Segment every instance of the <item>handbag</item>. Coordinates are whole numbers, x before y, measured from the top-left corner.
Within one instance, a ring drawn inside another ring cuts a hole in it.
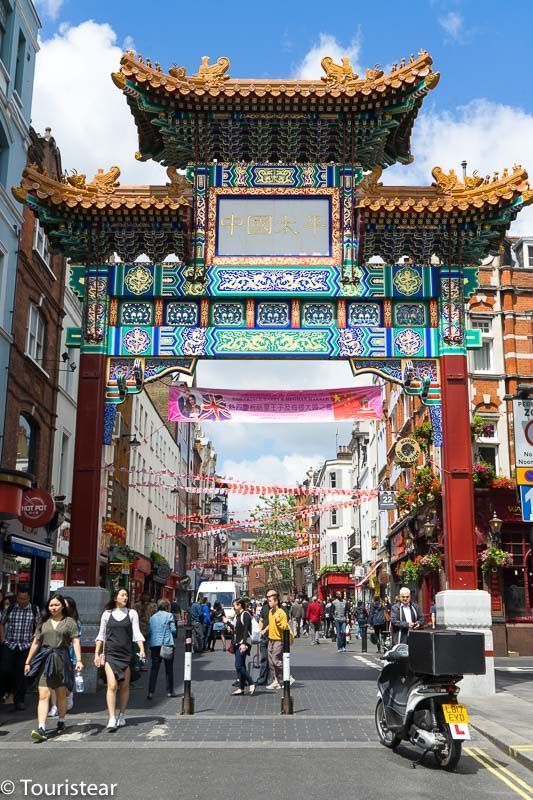
[[[160,657],[164,660],[172,660],[174,656],[174,644],[170,645],[162,645],[160,649]],[[170,632],[170,618],[166,623],[169,627]],[[163,639],[165,638],[163,635]],[[166,624],[165,628],[166,631]]]

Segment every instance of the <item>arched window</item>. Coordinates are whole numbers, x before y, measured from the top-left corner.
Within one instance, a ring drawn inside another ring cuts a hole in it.
[[[35,304],[29,303],[28,322],[26,344],[26,354],[31,358],[38,363],[42,362],[45,340],[45,323],[40,309]]]
[[[0,182],[5,188],[7,183],[7,179],[9,155],[10,144],[3,126],[0,123]]]
[[[17,470],[26,471],[35,474],[35,461],[37,441],[37,434],[38,428],[32,418],[22,413],[19,418],[17,442],[17,449],[16,466]]]

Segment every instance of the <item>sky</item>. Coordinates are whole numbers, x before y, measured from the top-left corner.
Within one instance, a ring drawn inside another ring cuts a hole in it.
[[[204,54],[214,60],[223,54],[231,59],[230,74],[235,77],[320,77],[322,56],[349,56],[356,73],[378,64],[385,68],[421,49],[429,50],[442,77],[437,88],[427,96],[412,133],[413,165],[392,167],[383,173],[384,184],[429,184],[433,166],[460,171],[461,160],[467,159],[469,173],[489,174],[519,162],[533,173],[533,60],[531,56],[532,0],[483,0],[418,0],[372,3],[356,0],[330,5],[310,0],[269,0],[268,4],[206,0],[201,4],[164,0],[36,0],[42,22],[41,47],[37,60],[32,118],[34,127],[41,133],[49,126],[61,151],[63,168],[93,175],[99,167],[121,166],[123,183],[166,183],[165,171],[157,164],[141,164],[132,157],[137,148],[136,130],[124,99],[109,79],[124,49],[133,49],[168,68],[175,63],[195,73]],[[219,473],[266,483],[292,483],[303,480],[308,467],[334,455],[336,443],[347,443],[350,425],[209,425],[204,430],[214,441],[219,454]],[[198,371],[199,386],[238,388],[321,388],[349,386],[354,383],[347,364],[319,362],[201,362]],[[522,212],[512,231],[518,234],[533,233],[533,208]],[[245,508],[244,498],[233,507]]]

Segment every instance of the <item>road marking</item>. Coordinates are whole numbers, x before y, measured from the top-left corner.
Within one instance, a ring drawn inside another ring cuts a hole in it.
[[[357,656],[357,655],[352,657],[355,659],[363,663],[368,666],[372,667],[381,671],[382,667],[374,662],[369,660],[369,659],[362,656]]]
[[[487,753],[479,748],[465,748],[465,752],[473,758],[496,777],[507,785],[517,794],[525,800],[533,800],[533,787],[521,779],[508,769],[492,759]]]
[[[514,745],[509,747],[509,751],[510,755],[514,755],[515,753],[532,752],[533,750],[533,744],[527,744],[523,745]]]
[[[533,674],[533,668],[529,667],[504,666],[503,666],[495,666],[496,671],[513,672],[524,673],[529,674]]]
[[[150,741],[151,740],[156,740],[165,737],[169,735],[170,731],[168,724],[164,723],[157,723],[146,735],[146,739]]]

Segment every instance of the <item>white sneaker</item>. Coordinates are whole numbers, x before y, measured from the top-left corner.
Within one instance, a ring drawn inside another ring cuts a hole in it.
[[[290,684],[291,686],[296,682],[294,677],[291,674],[290,679]]]
[[[52,705],[54,706],[51,706],[48,713],[48,717],[58,717],[58,710],[56,705]]]
[[[271,690],[280,689],[281,687],[278,681],[273,681],[272,683],[266,686],[266,689]]]
[[[107,725],[107,729],[110,730],[116,730],[118,726],[118,721],[116,717],[110,717],[110,718]]]
[[[118,726],[118,727],[122,727],[126,725],[126,722],[124,714],[121,712],[119,715],[117,722]]]

